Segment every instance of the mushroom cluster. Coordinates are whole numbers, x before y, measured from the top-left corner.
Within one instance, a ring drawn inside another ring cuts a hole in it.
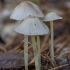
[[[29,1],[24,1],[22,2],[16,7],[14,11],[10,17],[11,19],[18,20],[23,20],[23,21],[16,29],[15,27],[15,31],[21,34],[24,34],[24,52],[25,66],[25,70],[28,70],[28,37],[31,36],[32,43],[34,54],[35,66],[36,70],[41,70],[41,60],[40,45],[40,37],[38,36],[43,35],[49,34],[49,28],[45,25],[46,24],[42,22],[42,20],[38,18],[44,18],[44,20],[43,21],[50,21],[51,27],[51,53],[52,63],[54,60],[54,52],[53,48],[54,50],[53,43],[53,20],[60,19],[62,18],[58,16],[54,13],[50,13],[48,14],[44,17],[44,15],[38,7],[38,6],[33,3]]]
[[[38,18],[42,18],[45,16],[43,14],[38,7],[38,6],[33,3],[29,1],[24,1],[18,5],[15,9],[14,11],[10,17],[11,19],[20,20],[25,20],[14,30],[17,32],[21,34],[24,34],[24,52],[25,66],[25,70],[28,70],[28,36],[31,36],[32,42],[34,53],[35,64],[36,70],[40,70],[41,66],[41,61],[40,46],[40,39],[39,35],[45,35],[49,33],[49,28]]]

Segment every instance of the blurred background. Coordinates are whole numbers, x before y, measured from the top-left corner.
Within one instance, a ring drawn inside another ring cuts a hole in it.
[[[16,51],[20,51],[23,52],[22,49],[22,45],[23,45],[22,41],[23,39],[23,35],[19,34],[14,31],[14,27],[15,28],[23,21],[16,21],[9,18],[13,11],[15,7],[23,1],[25,0],[0,0],[0,51],[3,52],[14,51],[12,50]],[[56,46],[55,44],[55,51],[57,47],[60,48],[58,47],[62,47],[59,51],[63,49],[66,45],[70,44],[69,41],[70,41],[69,36],[70,38],[70,0],[28,0],[31,1],[38,5],[39,7],[45,15],[50,12],[54,12],[63,17],[63,19],[61,20],[54,21],[54,30],[55,34],[54,35],[55,43],[59,42],[63,44],[59,44]],[[49,22],[48,22],[45,24],[48,25],[49,28]],[[43,38],[45,37],[41,37],[41,41]],[[64,63],[62,63],[60,64],[59,62],[60,65]],[[32,54],[31,56],[33,56]]]
[[[9,18],[14,9],[17,5],[23,1],[25,0],[0,0],[0,45],[3,45],[3,42],[5,44],[7,42],[16,35],[16,31],[15,33],[13,29],[21,23],[23,21],[18,21],[12,20]],[[57,0],[59,1],[55,0],[29,0],[31,1],[38,5],[44,14],[47,14],[49,12],[54,12],[63,17],[63,18],[60,23],[60,20],[58,23],[57,21],[55,25],[54,23],[54,28],[57,29],[59,28],[59,30],[61,26],[61,29],[64,25],[68,25],[70,22],[69,17],[70,19],[70,0]]]

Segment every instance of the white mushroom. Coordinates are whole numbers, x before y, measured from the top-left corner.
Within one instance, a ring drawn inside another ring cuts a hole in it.
[[[21,34],[23,34],[27,36],[29,36],[27,35],[31,36],[33,47],[34,52],[34,56],[35,62],[36,70],[40,70],[41,66],[40,67],[41,62],[41,58],[40,49],[40,39],[39,35],[45,35],[49,33],[49,28],[41,21],[36,17],[31,18],[31,17],[27,18],[14,30],[17,32]],[[28,49],[27,47],[26,49]],[[25,47],[26,47],[26,46],[25,45]]]
[[[10,17],[12,19],[19,20],[23,20],[28,17],[30,16],[39,17],[44,17],[43,13],[42,13],[38,7],[38,6],[33,3],[29,1],[24,1],[20,3],[15,9],[13,13]]]
[[[47,26],[41,21],[36,17],[33,18],[29,17],[30,18],[26,18],[15,30],[16,32],[26,35],[44,35],[48,34],[49,30]]]
[[[24,1],[20,3],[15,9],[13,13],[10,17],[12,19],[19,20],[23,20],[28,17],[30,16],[31,17],[40,17],[38,18],[44,17],[43,13],[42,13],[38,7],[38,6],[33,3],[29,1]],[[25,34],[24,37],[24,52],[25,66],[25,70],[28,70],[28,35]],[[21,32],[22,32],[22,31],[21,30]]]
[[[44,17],[43,21],[50,21],[50,25],[51,33],[51,55],[52,63],[54,66],[54,33],[53,24],[53,20],[63,19],[61,18],[63,17],[58,16],[56,13],[52,12],[49,13]]]
[[[43,21],[51,21],[55,20],[62,19],[62,17],[58,16],[56,13],[52,12],[48,13],[44,18]]]

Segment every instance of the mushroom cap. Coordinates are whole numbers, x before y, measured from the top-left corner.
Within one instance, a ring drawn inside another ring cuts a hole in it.
[[[28,35],[45,35],[49,33],[49,28],[41,21],[36,17],[32,18],[27,18],[14,30],[17,32],[21,34]]]
[[[50,21],[55,20],[62,19],[62,17],[58,16],[56,13],[52,12],[48,13],[44,18],[43,21]]]
[[[33,3],[29,1],[24,1],[22,2],[16,7],[14,11],[10,17],[10,19],[21,20],[22,20],[30,16],[35,17],[44,17],[43,13],[41,11],[38,7],[38,6]]]

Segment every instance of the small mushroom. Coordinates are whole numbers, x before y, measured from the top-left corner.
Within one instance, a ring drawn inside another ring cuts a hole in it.
[[[19,20],[23,20],[29,17],[37,17],[41,18],[44,17],[43,13],[42,13],[38,7],[38,6],[33,3],[29,1],[24,1],[22,2],[16,7],[14,11],[10,17],[12,19]],[[28,66],[27,68],[28,64],[28,35],[25,35],[24,33],[24,52],[25,66],[25,70],[28,70]],[[31,26],[32,26],[32,25],[31,24]]]
[[[25,19],[15,30],[15,31],[25,35],[46,35],[49,31],[48,27],[46,27],[44,23],[40,21],[37,17],[29,17]]]
[[[49,33],[49,28],[41,21],[36,17],[33,18],[29,17],[30,18],[26,18],[15,30],[17,32],[21,34],[23,34],[27,36],[31,36],[32,42],[34,53],[35,64],[36,70],[40,70],[41,66],[40,63],[41,65],[41,60],[40,47],[40,39],[39,35],[45,35]],[[24,47],[27,49],[28,49],[26,46]],[[26,50],[25,49],[25,51],[26,51]]]
[[[44,17],[43,13],[42,13],[38,7],[38,6],[33,3],[29,1],[24,1],[22,2],[16,7],[14,11],[10,17],[12,19],[19,20],[23,20],[28,17],[30,16],[39,17]]]
[[[51,33],[51,57],[52,63],[54,66],[54,33],[53,24],[53,20],[63,19],[61,18],[63,17],[58,16],[56,13],[52,12],[48,13],[44,18],[43,21],[50,21],[50,25]]]
[[[55,13],[53,12],[49,12],[51,13],[48,13],[45,17],[43,21],[51,21],[61,19],[63,18],[59,16]]]

